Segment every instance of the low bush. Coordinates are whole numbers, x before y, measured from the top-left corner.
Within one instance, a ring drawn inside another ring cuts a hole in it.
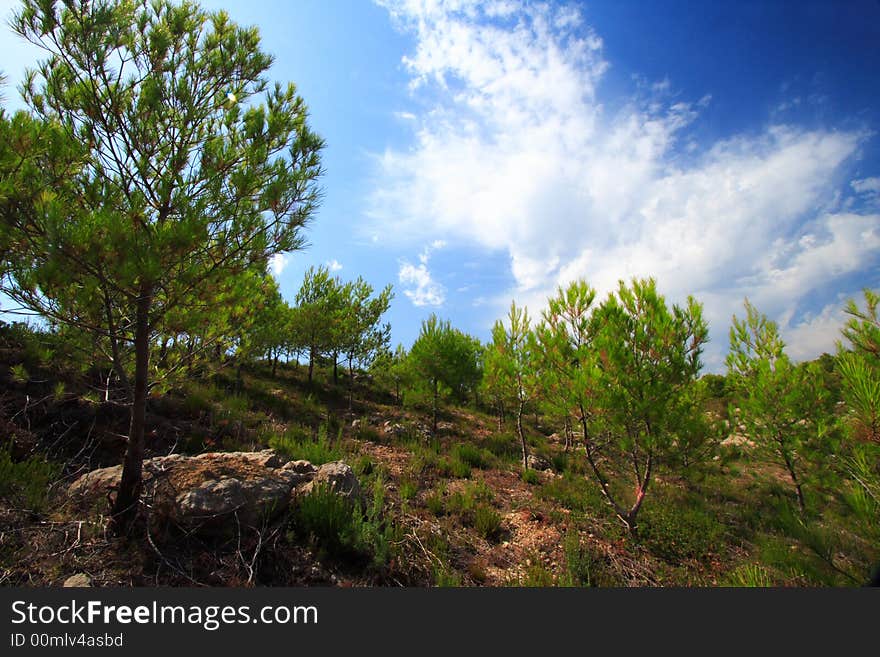
[[[49,485],[56,479],[60,471],[59,467],[55,464],[35,456],[19,461],[13,460],[11,452],[3,446],[0,450],[0,495],[17,507],[37,512],[43,511],[47,505]]]
[[[502,525],[502,519],[499,513],[489,505],[481,504],[474,508],[473,515],[473,525],[478,534],[487,540],[492,541],[497,541],[500,537]]]
[[[483,469],[490,467],[491,463],[491,454],[469,443],[460,443],[453,448],[452,453],[453,457],[466,464],[472,468]]]

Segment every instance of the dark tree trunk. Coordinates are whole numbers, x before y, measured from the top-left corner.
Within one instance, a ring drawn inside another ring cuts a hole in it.
[[[278,362],[279,358],[279,354],[277,350],[273,350],[273,359],[272,372],[271,372],[273,379],[276,375]]]
[[[352,358],[349,358],[349,385],[348,406],[348,410],[351,411],[353,406],[353,383],[354,379],[353,368],[353,362]]]
[[[132,394],[132,390],[121,358],[118,341],[117,330],[113,317],[111,304],[109,295],[104,288],[105,302],[105,309],[109,332],[109,336],[113,369],[116,373],[119,380],[125,390],[126,399],[131,400]]]
[[[309,351],[309,355],[308,378],[308,382],[311,384],[313,380],[313,372],[315,356],[315,348],[310,346]]]
[[[338,385],[338,353],[334,351],[333,356],[333,379],[334,385]]]
[[[580,409],[580,421],[582,426],[584,446],[588,462],[600,486],[603,495],[608,503],[614,510],[618,518],[622,520],[632,532],[632,526],[628,523],[627,518],[629,514],[617,501],[614,497],[610,489],[609,484],[596,459],[593,450],[593,445],[588,430],[586,414],[585,410],[581,404]]]
[[[148,287],[141,290],[141,295],[137,301],[135,343],[135,373],[129,435],[121,479],[115,502],[111,511],[114,528],[118,533],[129,527],[136,516],[142,485],[142,470],[144,455],[145,412],[148,387],[149,363],[149,317],[152,300],[152,289]]]
[[[804,514],[806,510],[805,500],[801,483],[797,476],[794,465],[786,450],[784,448],[780,448],[786,467],[796,490],[797,500],[801,514]]]
[[[437,430],[437,419],[438,397],[438,381],[434,379],[433,386],[433,395],[432,418],[432,434],[436,436]]]

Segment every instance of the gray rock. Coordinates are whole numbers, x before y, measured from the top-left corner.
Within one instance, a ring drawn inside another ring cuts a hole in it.
[[[535,454],[529,454],[527,458],[527,463],[529,468],[542,471],[545,470],[552,469],[552,464],[547,459]]]
[[[337,461],[323,464],[317,470],[312,480],[301,487],[296,491],[306,495],[319,486],[326,486],[333,491],[351,499],[358,500],[362,499],[358,480],[350,466],[343,462]]]
[[[299,493],[309,492],[317,483],[324,483],[332,490],[348,497],[360,499],[360,488],[356,477],[350,467],[342,462],[327,463],[319,468],[304,460],[290,461],[272,449],[258,452],[207,453],[192,457],[179,455],[153,458],[144,462],[144,482],[143,497],[149,506],[151,523],[176,525],[188,530],[208,532],[218,528],[230,528],[230,520],[240,525],[259,526],[266,518],[285,512]],[[122,465],[88,472],[74,482],[67,491],[71,500],[85,509],[112,497],[120,482]]]

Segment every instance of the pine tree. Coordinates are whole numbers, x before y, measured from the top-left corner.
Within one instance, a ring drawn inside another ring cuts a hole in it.
[[[270,256],[302,247],[301,229],[312,214],[319,197],[321,139],[307,127],[307,108],[293,85],[268,87],[265,75],[273,59],[261,51],[257,29],[237,27],[224,12],[208,14],[193,3],[123,2],[50,3],[26,0],[10,22],[17,33],[41,48],[48,58],[27,79],[23,92],[34,119],[74,141],[82,151],[75,168],[45,170],[38,180],[45,189],[29,212],[3,214],[9,245],[3,289],[21,304],[54,321],[74,324],[132,349],[135,361],[131,387],[131,420],[122,478],[112,511],[117,528],[125,527],[135,515],[141,487],[146,402],[151,381],[150,344],[163,330],[164,319],[184,308],[209,308],[243,288],[240,275],[255,267],[264,270]]]

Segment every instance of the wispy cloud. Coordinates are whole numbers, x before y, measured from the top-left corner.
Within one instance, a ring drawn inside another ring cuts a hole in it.
[[[516,287],[503,293],[538,309],[557,285],[582,277],[605,293],[622,278],[653,275],[670,298],[679,301],[691,292],[704,302],[713,329],[712,358],[718,363],[731,315],[741,310],[745,295],[770,316],[786,320],[782,328],[793,336],[816,293],[850,273],[864,271],[880,260],[880,215],[844,212],[839,200],[845,170],[869,135],[868,131],[807,128],[782,124],[715,142],[697,144],[688,131],[711,97],[686,102],[673,95],[674,79],[644,85],[614,113],[608,112],[598,85],[608,67],[601,39],[573,8],[513,1],[480,3],[397,1],[382,2],[401,29],[415,35],[415,50],[402,61],[409,72],[412,93],[426,109],[415,117],[412,147],[377,155],[377,187],[369,202],[374,231],[416,244],[443,235],[507,254]],[[814,345],[832,346],[836,334],[827,323],[814,324]],[[857,193],[873,193],[873,178],[852,183]]]
[[[440,306],[444,303],[446,291],[444,287],[433,279],[432,275],[428,268],[431,252],[443,247],[445,243],[440,240],[435,240],[432,244],[424,248],[418,257],[420,264],[414,265],[403,258],[400,262],[398,277],[400,283],[408,287],[404,289],[405,296],[410,299],[415,306]]]
[[[343,269],[343,265],[336,260],[337,259],[333,259],[326,263],[326,265],[331,272],[335,272],[339,271]]]

